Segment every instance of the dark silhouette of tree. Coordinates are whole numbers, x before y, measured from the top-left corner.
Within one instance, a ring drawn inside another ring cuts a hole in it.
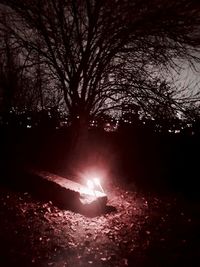
[[[184,112],[185,119],[191,122],[200,121],[200,104],[198,103],[195,104],[194,102],[193,104],[189,104],[189,105],[185,107]]]
[[[52,76],[50,71],[49,71],[48,67],[42,57],[38,51],[32,51],[29,55],[29,62],[32,62],[32,67],[30,71],[33,82],[32,82],[34,87],[33,90],[35,101],[37,104],[35,107],[36,110],[43,110],[47,109],[56,108],[58,109],[63,99],[63,95],[61,89],[60,91],[59,81],[55,80],[55,77]],[[38,44],[38,49],[40,48],[40,44]]]
[[[169,61],[172,65],[174,57],[194,57],[194,50],[199,44],[198,30],[200,19],[198,5],[196,1],[181,0],[177,1],[161,1],[157,0],[151,1],[144,0],[140,1],[110,0],[112,1],[78,0],[35,1],[15,0],[7,1],[1,0],[4,9],[8,6],[9,16],[12,21],[12,34],[17,37],[20,44],[28,49],[37,51],[46,63],[54,76],[59,80],[66,104],[72,123],[78,123],[82,127],[88,123],[89,115],[95,114],[120,105],[123,98],[127,96],[127,87],[122,84],[121,91],[112,83],[112,75],[116,69],[116,61],[122,71],[130,57],[134,64],[133,71],[125,80],[129,84],[134,75],[135,85],[140,91],[140,81],[136,81],[135,77],[140,74],[147,74],[147,65],[166,65]],[[38,39],[41,44],[38,46]],[[118,60],[122,57],[123,61]]]
[[[1,47],[0,66],[0,79],[1,101],[1,110],[3,114],[8,113],[11,111],[15,92],[18,90],[20,82],[20,69],[19,60],[17,57],[16,51],[15,47],[12,47],[12,41],[9,35],[5,34],[1,39],[2,43]]]
[[[48,69],[53,81],[56,81],[63,96],[67,108],[73,131],[73,136],[78,144],[83,143],[90,118],[114,109],[121,109],[122,105],[131,102],[138,104],[154,113],[164,111],[167,105],[167,110],[171,113],[172,97],[164,93],[170,90],[163,90],[155,84],[150,76],[152,68],[156,67],[159,76],[160,68],[175,67],[177,60],[184,57],[192,62],[196,59],[196,52],[200,44],[199,34],[200,18],[199,6],[196,0],[135,0],[131,1],[125,0],[34,0],[0,0],[2,10],[7,13],[8,19],[12,22],[7,27],[12,36],[18,40],[18,44],[33,54],[38,53],[40,59]],[[4,24],[2,18],[0,24]]]
[[[0,105],[1,107],[1,111],[6,121],[6,117],[15,116],[18,111],[25,111],[29,106],[29,110],[37,105],[33,92],[33,82],[31,78],[28,74],[27,70],[30,66],[27,66],[27,58],[23,57],[24,47],[20,46],[16,39],[9,30],[4,30],[9,28],[10,23],[4,11],[1,16],[4,20],[4,27],[0,29],[0,38],[1,42],[0,51],[1,55],[0,58],[0,81],[1,101]],[[32,62],[31,66],[33,66]]]

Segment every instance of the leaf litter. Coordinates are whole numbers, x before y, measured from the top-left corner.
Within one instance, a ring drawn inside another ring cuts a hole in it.
[[[182,263],[194,266],[200,254],[198,243],[199,225],[199,219],[196,215],[197,211],[194,213],[190,212],[189,206],[171,196],[165,196],[161,197],[129,191],[114,185],[109,188],[108,195],[108,205],[114,207],[113,211],[94,217],[89,217],[67,210],[61,210],[52,204],[52,202],[43,202],[35,199],[27,192],[24,193],[11,191],[10,189],[1,187],[0,204],[0,227],[4,230],[0,232],[1,245],[0,262],[0,266],[51,266],[55,267],[60,266],[80,267],[88,266],[92,266],[96,267],[107,266],[115,267],[120,266],[178,266]]]

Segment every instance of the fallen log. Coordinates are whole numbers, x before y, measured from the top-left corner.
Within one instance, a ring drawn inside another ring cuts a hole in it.
[[[98,213],[104,211],[107,201],[107,197],[105,193],[99,191],[95,191],[88,188],[78,183],[60,176],[47,172],[41,172],[33,170],[28,171],[27,182],[29,184],[29,188],[35,193],[41,197],[42,196],[43,198],[51,201],[61,208],[68,209],[78,212],[90,215]]]

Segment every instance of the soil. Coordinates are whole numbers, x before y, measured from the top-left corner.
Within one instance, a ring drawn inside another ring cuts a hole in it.
[[[0,266],[4,267],[11,266],[17,266],[26,267],[31,266],[44,267],[48,266],[59,267],[69,266],[74,267],[83,267],[88,266],[95,267],[144,266],[164,267],[173,266],[200,266],[200,206],[198,202],[187,201],[177,194],[158,195],[151,193],[137,192],[133,185],[120,185],[116,182],[109,185],[106,189],[108,200],[109,212],[93,217],[89,217],[67,210],[62,210],[52,204],[35,198],[28,192],[20,192],[5,186],[0,186]]]

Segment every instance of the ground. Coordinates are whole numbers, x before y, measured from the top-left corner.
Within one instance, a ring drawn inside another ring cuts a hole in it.
[[[37,199],[27,192],[20,192],[4,186],[0,186],[0,266],[19,266],[24,267],[33,266],[44,267],[48,266],[59,267],[69,266],[74,267],[83,267],[87,266],[96,267],[107,266],[105,267],[132,266],[140,267],[149,266],[159,267],[172,266],[200,266],[200,218],[199,214],[200,208],[197,202],[187,201],[177,194],[160,195],[138,192],[133,185],[120,185],[116,182],[111,184],[105,189],[108,196],[108,205],[111,207],[108,212],[96,217],[86,217],[68,210],[61,210],[49,202],[45,202]]]

